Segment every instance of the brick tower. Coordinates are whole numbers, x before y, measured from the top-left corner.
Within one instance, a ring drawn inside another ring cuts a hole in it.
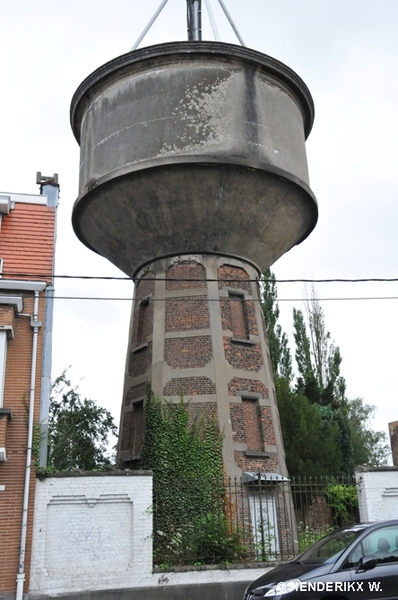
[[[138,461],[143,437],[143,406],[148,379],[157,396],[178,400],[182,391],[194,412],[198,406],[216,417],[224,435],[224,460],[228,474],[239,477],[243,472],[261,471],[287,475],[272,373],[260,301],[258,278],[272,263],[311,232],[317,221],[317,203],[308,185],[305,142],[313,123],[313,102],[306,85],[291,69],[274,59],[247,48],[216,42],[190,42],[167,43],[130,52],[102,66],[83,82],[72,99],[71,120],[74,133],[81,146],[80,189],[73,213],[74,230],[82,242],[120,267],[136,284],[132,315],[121,420],[119,465],[132,466]]]

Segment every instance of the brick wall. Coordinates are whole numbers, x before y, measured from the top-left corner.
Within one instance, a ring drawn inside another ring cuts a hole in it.
[[[169,291],[206,288],[206,275],[204,267],[200,263],[189,261],[183,261],[170,267],[167,272],[166,276],[167,280],[166,285],[166,290]]]
[[[145,278],[137,283],[137,286],[133,311],[134,311],[134,324],[131,339],[131,346],[133,348],[147,342],[147,338],[153,334],[153,318],[154,308],[152,299],[155,288],[155,282],[153,273],[149,272],[144,275]]]
[[[259,371],[263,364],[263,359],[260,344],[257,343],[250,345],[233,341],[225,336],[223,341],[224,345],[225,358],[231,365],[234,369],[245,370],[250,372],[255,371]]]
[[[129,406],[133,400],[138,399],[145,398],[146,396],[148,387],[147,382],[145,382],[140,384],[130,387],[125,397],[125,406]]]
[[[250,277],[246,271],[242,268],[234,266],[226,265],[222,265],[218,270],[219,288],[220,290],[226,287],[245,291],[251,295]]]
[[[191,402],[188,407],[190,422],[193,422],[197,419],[198,415],[200,419],[205,418],[209,422],[210,420],[214,420],[217,422],[218,418],[217,411],[217,406],[216,402],[203,402],[197,403]]]
[[[259,411],[259,423],[260,429],[262,433],[262,438],[265,445],[276,445],[275,431],[272,417],[271,408],[268,406],[259,406],[258,413]]]
[[[227,298],[223,297],[220,300],[222,325],[224,330],[229,330],[233,333],[233,337],[244,339],[248,337],[248,335],[258,335],[259,329],[256,320],[253,301],[247,300],[236,294],[229,294]],[[240,308],[236,298],[241,298],[240,302],[241,306]],[[239,336],[239,321],[240,323],[241,334]]]
[[[144,418],[144,404],[147,392],[148,386],[147,382],[131,387],[125,397],[124,406],[128,408],[124,413],[120,434],[120,450],[128,453],[129,457],[137,457],[140,455],[144,434],[145,419]]]
[[[216,393],[215,383],[210,378],[197,376],[199,377],[172,378],[164,388],[164,396],[171,396],[180,395],[181,391],[186,397],[198,395],[207,395]]]
[[[388,423],[390,439],[391,447],[392,451],[393,465],[398,467],[398,421]]]
[[[256,451],[261,451],[264,449],[259,424],[259,408],[256,400],[246,398],[242,398],[242,413],[244,425],[245,439],[247,450]]]
[[[278,468],[278,457],[276,454],[269,457],[259,457],[248,458],[244,452],[240,451],[235,451],[235,460],[238,465],[243,471],[254,472],[276,472]]]
[[[136,287],[135,298],[139,301],[154,293],[155,287],[155,276],[150,270],[144,274],[142,279],[138,281]]]
[[[189,331],[203,329],[210,327],[209,313],[207,297],[203,296],[199,297],[185,297],[169,299],[166,300],[166,319],[165,328],[166,332],[172,332]]]
[[[212,359],[212,343],[211,336],[195,336],[186,338],[169,338],[165,340],[165,360],[169,366],[175,369],[198,368],[203,367]]]
[[[149,342],[147,346],[139,349],[139,350],[130,352],[128,371],[129,374],[132,378],[144,375],[148,372],[151,365],[152,355],[152,342]]]
[[[248,338],[249,333],[246,315],[244,297],[238,294],[234,294],[230,293],[229,296],[230,329],[235,338],[245,339]]]
[[[15,319],[15,312],[13,306],[5,305],[0,305],[0,325],[3,327],[9,327],[13,328]]]
[[[243,392],[249,393],[260,394],[264,398],[268,399],[268,389],[262,381],[235,377],[230,380],[228,387],[229,395],[234,396],[238,391]]]
[[[4,491],[0,491],[0,508],[1,520],[0,553],[2,560],[0,583],[0,592],[14,592],[16,588],[16,575],[18,570],[21,533],[23,492],[24,487],[27,440],[27,428],[26,421],[29,402],[32,343],[32,330],[29,317],[17,316],[14,322],[14,338],[8,340],[4,401],[4,407],[12,410],[12,420],[8,422],[6,442],[7,461],[0,464],[0,484],[5,486]],[[30,485],[30,497],[31,501],[29,506],[25,568],[26,578],[25,591],[28,585],[31,550],[30,546],[32,537],[33,503],[35,484],[34,467]],[[38,351],[37,362],[34,419],[39,422],[40,381],[42,358],[42,343],[43,327],[38,333]],[[24,293],[24,313],[31,314],[33,310],[33,295]],[[39,320],[44,321],[44,299],[42,295],[39,306]]]
[[[264,451],[266,445],[276,445],[275,432],[271,414],[270,407],[261,405],[253,399],[248,399],[242,398],[242,402],[230,402],[230,412],[232,429],[235,443],[246,444],[247,450],[256,451]]]
[[[119,432],[120,438],[120,450],[128,452],[130,457],[133,455],[134,449],[134,439],[135,427],[134,418],[132,410],[124,413],[124,416],[121,431]]]

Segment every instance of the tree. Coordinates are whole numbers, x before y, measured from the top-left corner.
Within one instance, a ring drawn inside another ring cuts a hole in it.
[[[295,332],[296,352],[295,356],[299,374],[296,385],[291,384],[293,377],[291,356],[286,335],[278,323],[279,313],[275,276],[269,270],[265,273],[262,284],[263,309],[274,375],[288,470],[291,475],[300,475],[315,476],[341,472],[343,457],[340,446],[340,435],[339,424],[331,418],[329,413],[322,412],[320,403],[321,389],[317,379],[312,357],[311,341],[307,334],[303,312],[293,309]]]
[[[279,313],[275,275],[267,270],[262,281],[263,308],[274,374],[288,469],[291,475],[351,475],[356,464],[375,466],[385,464],[389,454],[385,433],[372,431],[369,420],[374,413],[374,407],[364,404],[362,399],[348,400],[346,396],[346,382],[340,371],[342,360],[340,349],[334,343],[326,327],[324,313],[313,288],[305,304],[305,311],[293,308],[293,333],[295,344],[295,357],[298,374],[295,382],[293,382],[290,353],[286,336],[278,323]],[[285,369],[284,364],[290,364],[290,369]],[[290,361],[286,363],[286,355]]]
[[[48,439],[48,467],[56,471],[85,470],[106,470],[113,467],[113,462],[108,452],[109,436],[116,435],[117,430],[110,412],[104,408],[98,406],[95,401],[81,397],[77,390],[66,377],[66,370],[52,383],[50,403]]]
[[[311,349],[310,340],[307,334],[303,311],[293,308],[294,339],[296,344],[295,357],[298,370],[300,375],[297,380],[296,388],[298,392],[302,392],[308,397],[311,402],[319,404],[320,392],[319,385],[315,374],[311,357]]]
[[[340,451],[341,461],[334,465],[335,474],[350,476],[354,467],[353,453],[345,392],[346,388],[345,380],[340,373],[341,358],[340,349],[334,345],[330,333],[326,327],[324,313],[317,298],[314,288],[311,289],[311,296],[307,300],[305,305],[310,335],[308,336],[304,316],[301,310],[293,309],[294,336],[296,344],[296,360],[300,376],[297,383],[297,391],[303,391],[310,401],[318,406],[324,429],[334,422],[337,426],[338,436],[336,442]]]
[[[292,390],[285,378],[276,378],[276,391],[283,435],[288,471],[291,476],[318,476],[336,474],[336,465],[341,465],[342,455],[338,444],[339,434],[338,425],[332,421],[323,419],[318,406],[313,404],[303,393]]]
[[[353,450],[353,454],[354,464],[371,467],[387,465],[390,455],[390,447],[387,440],[387,435],[382,431],[372,431],[370,422],[376,411],[376,406],[365,404],[362,398],[357,398],[348,401],[348,414]]]
[[[278,321],[280,313],[277,301],[277,289],[274,275],[269,268],[264,274],[261,281],[262,297],[262,304],[271,359],[271,362],[275,376],[279,376],[285,378],[290,381],[293,375],[292,368],[292,361],[286,333],[282,331],[282,329]]]
[[[314,288],[312,288],[311,295],[305,303],[305,307],[309,329],[308,337],[304,316],[301,310],[293,309],[294,338],[296,343],[296,361],[301,378],[298,383],[303,386],[308,396],[312,401],[325,406],[331,405],[335,410],[345,405],[345,397],[346,385],[345,380],[340,373],[340,367],[342,360],[339,348],[335,346],[330,334],[326,327],[324,313],[319,303]]]

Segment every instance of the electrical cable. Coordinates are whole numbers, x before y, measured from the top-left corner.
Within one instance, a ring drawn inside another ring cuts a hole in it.
[[[374,297],[370,296],[368,297],[337,297],[315,298],[276,298],[275,302],[309,302],[340,301],[359,301],[382,300],[398,300],[398,296],[386,296]],[[175,297],[173,296],[165,298],[151,298],[149,302],[164,302],[168,301],[185,302],[192,302],[200,300],[208,302],[221,302],[228,299],[226,296],[219,298],[207,298],[206,296],[194,295],[196,296],[182,297]],[[112,297],[78,296],[58,296],[50,296],[55,300],[74,300],[97,301],[126,301],[133,302],[135,298],[129,297]],[[246,302],[257,302],[262,303],[263,299],[247,298]],[[30,298],[31,296],[24,294],[18,294],[25,298]],[[139,302],[140,298],[135,300]]]
[[[177,278],[167,277],[165,278],[156,278],[156,281],[189,281],[196,282],[200,281],[205,282],[241,282],[243,281],[247,283],[254,282],[295,283],[346,283],[389,282],[398,282],[398,277],[394,278],[335,278],[313,279],[307,278],[285,279],[263,279],[259,278],[253,279],[234,279],[230,278],[226,279],[220,278],[216,279],[196,278]],[[43,279],[53,278],[56,279],[71,279],[115,281],[128,281],[133,282],[133,279],[127,276],[101,276],[79,275],[31,273],[10,273],[2,272],[2,278],[5,279],[12,277]],[[138,281],[154,281],[155,277],[141,277]]]

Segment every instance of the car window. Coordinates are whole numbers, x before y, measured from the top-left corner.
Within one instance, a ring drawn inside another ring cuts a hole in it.
[[[348,558],[343,567],[344,569],[347,568],[355,568],[359,565],[359,561],[365,554],[362,542],[360,542],[356,547],[350,554]]]
[[[304,564],[313,564],[334,563],[342,553],[356,538],[359,535],[360,531],[356,530],[345,530],[336,532],[320,540],[303,553],[297,557],[297,560]]]
[[[357,568],[360,558],[366,555],[375,555],[379,564],[384,564],[398,562],[398,526],[389,526],[372,532],[359,543],[350,554],[343,568]]]

